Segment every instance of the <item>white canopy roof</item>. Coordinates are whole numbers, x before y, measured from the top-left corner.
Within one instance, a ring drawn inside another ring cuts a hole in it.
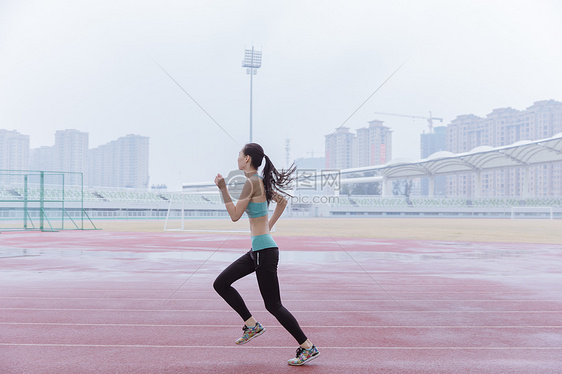
[[[494,148],[487,146],[478,147],[467,153],[454,154],[446,151],[437,152],[426,159],[416,161],[400,159],[392,160],[383,165],[341,170],[341,174],[347,174],[374,171],[378,175],[388,178],[410,178],[426,176],[482,171],[520,166],[536,165],[562,161],[562,132],[550,138],[536,141],[521,141],[508,146]]]
[[[394,159],[383,165],[371,166],[339,170],[322,171],[323,175],[340,173],[345,179],[345,183],[353,183],[353,177],[349,174],[359,174],[365,172],[375,172],[376,176],[388,179],[403,179],[439,175],[482,171],[512,167],[537,165],[562,161],[562,132],[550,138],[534,141],[521,141],[508,146],[494,148],[487,146],[480,146],[467,153],[454,154],[446,151],[441,151],[433,154],[426,159],[416,161],[405,159]],[[204,182],[200,183],[187,183],[182,186],[184,190],[216,188],[215,183]],[[356,180],[360,182],[376,179],[371,177],[364,180]]]

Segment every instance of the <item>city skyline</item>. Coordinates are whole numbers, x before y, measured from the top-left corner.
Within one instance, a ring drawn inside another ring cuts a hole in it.
[[[384,121],[376,120],[372,120],[368,122],[368,127],[357,128],[355,133],[349,133],[350,127],[341,127],[334,133],[325,135],[325,167],[328,169],[344,169],[375,165],[380,165],[384,164],[392,159],[392,130],[387,126],[383,125]]]
[[[458,116],[447,125],[446,142],[447,151],[454,153],[461,153],[470,151],[479,147],[496,147],[514,144],[518,142],[544,139],[562,133],[562,102],[552,100],[536,101],[524,110],[517,110],[513,108],[496,108],[484,118],[472,115],[464,115]],[[475,191],[478,195],[491,196],[556,196],[562,195],[562,163],[558,162],[545,165],[509,169],[481,173],[481,176],[471,175],[459,175],[447,177],[447,196],[471,196]]]
[[[0,6],[0,127],[32,135],[31,148],[50,144],[56,128],[73,128],[90,134],[89,142],[93,148],[121,135],[139,133],[151,138],[150,170],[151,182],[179,190],[184,182],[213,181],[217,173],[225,174],[236,167],[237,153],[248,139],[250,81],[240,65],[245,50],[253,46],[262,53],[262,64],[253,85],[253,139],[262,145],[276,166],[285,166],[285,139],[291,138],[291,160],[324,149],[324,136],[342,125],[355,128],[377,118],[393,129],[393,157],[419,158],[419,136],[427,128],[425,120],[374,117],[375,111],[417,116],[433,115],[451,122],[460,112],[483,116],[493,108],[508,107],[523,108],[535,101],[551,99],[561,100],[562,72],[562,24],[562,3],[553,0],[521,1],[515,6],[508,0],[489,2],[427,0],[423,1],[375,2],[366,0],[261,2],[257,1],[170,1],[159,7],[144,1],[74,1],[4,0]],[[162,66],[199,105],[185,95],[158,66]],[[200,109],[211,115],[226,133]]]
[[[562,103],[555,100],[544,100],[535,102],[524,110],[520,110],[509,107],[494,109],[484,117],[468,114],[460,114],[453,120],[442,126],[436,126],[433,133],[423,133],[420,137],[421,154],[411,161],[424,159],[436,152],[444,150],[455,153],[466,152],[483,145],[492,146],[508,145],[523,140],[536,140],[552,136],[562,130]],[[92,162],[84,159],[84,144],[88,145],[89,133],[84,133],[74,129],[57,130],[55,134],[55,144],[51,146],[44,146],[34,149],[29,147],[31,136],[12,130],[0,129],[0,143],[9,146],[2,146],[3,151],[0,155],[0,165],[5,165],[9,157],[16,158],[14,165],[23,165],[21,159],[28,157],[29,169],[67,171],[92,170]],[[395,158],[391,156],[392,152],[392,128],[383,125],[384,121],[375,119],[368,122],[368,127],[357,128],[355,133],[350,133],[348,127],[340,127],[336,133],[323,135],[327,144],[329,139],[334,141],[342,136],[346,137],[349,149],[345,155],[349,164],[330,165],[325,148],[325,167],[329,169],[356,167],[382,164]],[[515,126],[519,130],[507,132],[511,137],[500,137],[471,136],[460,149],[453,139],[458,143],[458,132],[453,129],[465,126],[475,126],[470,132],[487,133],[492,131],[489,127],[497,122],[497,118],[508,119],[510,128]],[[91,175],[85,171],[85,185],[100,186],[147,188],[151,185],[167,185],[150,179],[147,166],[140,179],[145,182],[117,182],[114,176],[99,177],[99,171],[96,181],[107,181],[104,183],[90,183]],[[522,126],[522,120],[538,110],[554,112],[555,118],[542,127],[535,126]],[[95,148],[88,148],[89,155],[93,155],[112,144],[132,136],[145,139],[147,143],[149,138],[130,134]],[[512,190],[521,190],[522,181],[521,173],[517,172],[518,182],[511,171]],[[459,193],[459,186],[452,189],[448,180],[447,195],[466,194],[466,191]],[[444,194],[446,180],[442,180],[436,188],[436,194]],[[498,177],[493,173],[485,174],[486,184],[490,184],[489,178],[497,182]],[[67,157],[59,157],[56,162],[50,161],[51,153],[66,154]],[[27,150],[23,153],[7,152],[16,145]],[[70,148],[63,146],[71,134],[77,139],[72,142]],[[554,178],[561,179],[558,175],[560,166],[554,166]],[[391,142],[381,151],[381,139]],[[105,160],[105,170],[111,169],[112,162]],[[148,142],[146,146],[147,151],[143,163],[148,164]],[[79,157],[68,158],[69,152],[75,152]],[[368,151],[360,155],[359,144]],[[426,183],[422,180],[422,193],[427,190]],[[307,162],[308,157],[299,158],[301,164]],[[126,169],[122,168],[114,173],[122,175]],[[553,170],[547,173],[552,180]],[[443,145],[444,138],[448,139],[444,149]],[[461,180],[467,177],[459,176],[455,179]],[[467,184],[475,185],[473,180]],[[73,147],[78,147],[73,151],[69,149]]]
[[[36,148],[29,148],[30,136],[0,128],[0,170],[29,170],[70,172],[67,182],[70,185],[78,185],[83,182],[86,187],[149,188],[149,138],[139,135],[129,134],[94,148],[89,148],[89,133],[79,131],[75,129],[57,130],[55,134],[55,143],[51,146],[43,146]],[[72,173],[83,173],[83,178],[77,174]]]

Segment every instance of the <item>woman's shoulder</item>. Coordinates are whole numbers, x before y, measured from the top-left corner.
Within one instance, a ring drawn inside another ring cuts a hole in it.
[[[262,180],[262,182],[264,178],[260,175],[259,174],[255,174],[253,175],[246,179],[249,179],[247,180],[257,181]]]
[[[256,174],[246,179],[251,183],[256,184],[263,183],[263,177],[262,177],[257,174]]]
[[[265,189],[263,178],[257,174],[254,175],[247,179],[247,183],[251,183],[252,187],[252,198],[255,198],[256,200],[260,200],[259,198],[264,191]]]

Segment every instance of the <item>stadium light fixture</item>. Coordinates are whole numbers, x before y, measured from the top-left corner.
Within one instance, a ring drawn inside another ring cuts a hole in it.
[[[246,73],[250,75],[250,139],[249,137],[251,143],[253,141],[252,132],[253,129],[252,118],[253,80],[253,75],[257,75],[257,69],[261,67],[262,53],[263,52],[255,50],[253,46],[251,47],[253,48],[245,50],[245,56],[241,66],[246,68]]]

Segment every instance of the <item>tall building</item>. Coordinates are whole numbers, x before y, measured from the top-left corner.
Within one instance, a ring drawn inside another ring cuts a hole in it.
[[[366,166],[383,164],[390,161],[392,148],[392,133],[389,128],[383,125],[383,121],[374,120],[369,122],[369,126],[358,129],[356,134],[351,133],[347,127],[341,127],[334,133],[325,136],[325,150],[326,168],[331,169],[342,169]]]
[[[14,175],[9,175],[4,171],[17,170],[26,170],[29,166],[29,136],[21,134],[14,130],[12,131],[0,129],[0,171],[0,183],[12,183],[17,181],[18,177]]]
[[[420,134],[420,153],[421,159],[425,159],[437,152],[447,150],[446,135],[446,126],[433,127],[433,132]],[[442,196],[446,195],[446,176],[435,176],[433,195],[436,196]],[[429,186],[429,178],[422,178],[420,181],[420,191],[421,195],[430,195]]]
[[[14,130],[12,131],[0,129],[0,170],[24,170],[28,169],[29,163],[29,136],[21,134]]]
[[[84,173],[84,185],[87,185],[88,149],[89,151],[89,134],[72,129],[58,130],[55,134],[55,143],[53,151],[53,157],[52,162],[53,170],[68,172]],[[65,184],[78,185],[82,183],[82,178],[79,174],[73,175],[72,174],[65,177]]]
[[[298,170],[303,169],[320,171],[324,169],[326,165],[325,157],[309,157],[307,158],[299,158],[295,160],[295,164]]]
[[[30,169],[33,170],[48,171],[52,171],[56,169],[53,165],[54,146],[43,146],[38,148],[30,150]]]
[[[429,133],[424,133],[420,135],[420,155],[422,159],[425,159],[436,152],[443,151],[447,150],[446,134],[447,130],[446,126],[433,127],[433,132]]]
[[[45,146],[29,150],[29,136],[20,134],[16,131],[0,130],[0,170],[27,170],[73,172],[65,175],[50,172],[45,184],[70,185],[80,185],[96,187],[117,187],[148,188],[149,148],[149,138],[136,135],[128,135],[89,151],[89,134],[71,129],[55,131],[55,146]],[[0,172],[0,183],[14,183],[15,179],[21,179],[21,177],[7,177],[7,172]]]
[[[112,153],[112,147],[108,144],[106,144],[89,150],[88,187],[116,186],[116,181],[112,179],[113,174],[111,171],[114,165],[113,161],[117,156]]]
[[[495,109],[484,118],[473,115],[460,115],[447,126],[447,150],[456,153],[468,152],[477,147],[483,146],[496,147],[503,146],[526,140],[537,140],[550,137],[562,131],[562,102],[550,100],[535,102],[532,106],[522,111],[511,108],[505,108]],[[481,196],[562,196],[562,162],[553,164],[521,168],[507,168],[502,170],[483,172],[481,176]],[[473,196],[476,189],[477,177],[473,174],[464,174],[447,177],[447,195],[452,196]],[[528,184],[524,183],[527,178]]]
[[[325,135],[325,153],[326,169],[343,169],[352,167],[352,142],[354,134],[350,133],[348,127],[340,127],[333,133],[329,135]]]
[[[96,187],[103,186],[114,187],[137,188],[148,188],[149,176],[148,170],[149,150],[149,138],[137,135],[127,135],[109,143],[90,150],[89,165],[89,187]]]
[[[358,167],[384,164],[390,160],[391,154],[392,133],[389,128],[383,125],[383,121],[374,120],[369,122],[369,126],[362,128],[356,130],[356,135],[353,139],[352,167]]]

